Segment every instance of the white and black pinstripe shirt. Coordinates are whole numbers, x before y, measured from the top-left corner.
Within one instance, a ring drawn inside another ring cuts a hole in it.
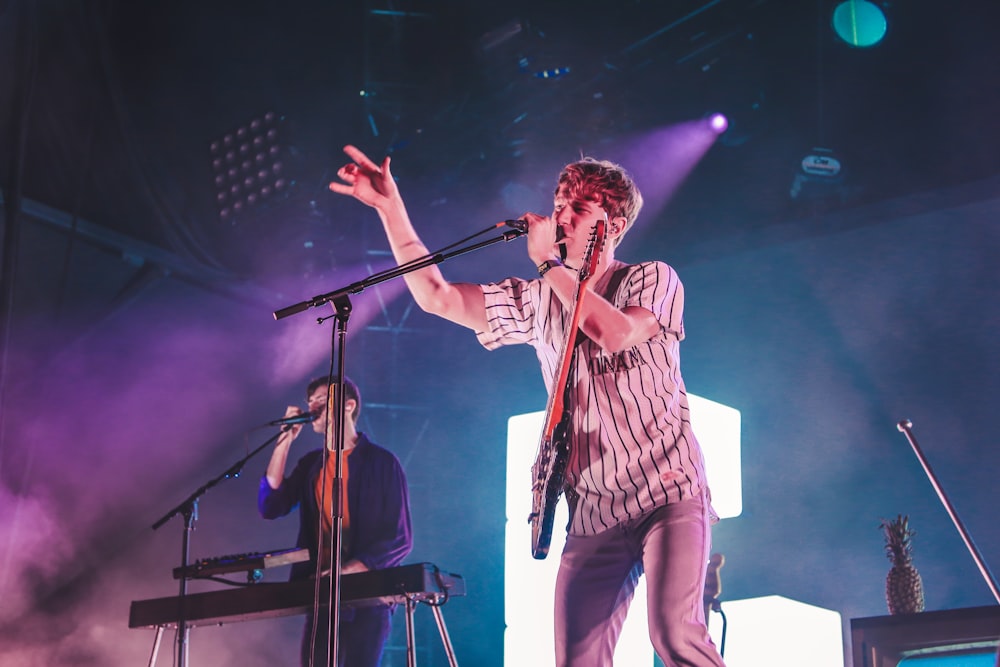
[[[565,404],[571,414],[570,441],[571,452],[567,472],[567,495],[571,506],[570,535],[591,535],[660,507],[698,494],[707,488],[702,452],[691,428],[687,397],[680,371],[679,344],[683,337],[683,287],[674,269],[660,261],[629,265],[616,261],[594,286],[595,293],[602,294],[617,307],[638,306],[653,311],[661,325],[658,335],[622,353],[610,354],[581,334]],[[478,340],[488,349],[521,342],[535,348],[547,389],[551,392],[560,357],[561,347],[570,316],[543,280],[510,279],[482,286],[490,331],[477,333]]]

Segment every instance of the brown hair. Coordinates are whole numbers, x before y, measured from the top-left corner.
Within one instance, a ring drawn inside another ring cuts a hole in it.
[[[616,163],[587,157],[565,166],[558,177],[557,192],[563,187],[569,199],[595,201],[605,210],[610,218],[622,217],[626,218],[625,231],[629,229],[637,217],[643,205],[643,198],[632,178],[625,169]]]
[[[352,421],[356,423],[361,409],[361,401],[360,392],[357,386],[350,378],[345,376],[343,384],[344,386],[345,399],[353,399],[355,402],[355,407],[351,414]],[[332,385],[337,379],[336,375],[332,377],[326,376],[321,376],[311,380],[306,389],[306,397],[307,399],[320,387],[327,385]]]

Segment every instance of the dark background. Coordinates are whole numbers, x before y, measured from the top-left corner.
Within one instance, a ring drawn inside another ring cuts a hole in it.
[[[839,611],[844,619],[885,614],[881,518],[908,513],[915,530],[915,564],[924,576],[928,610],[994,604],[989,590],[896,423],[905,417],[988,563],[1000,554],[995,521],[997,354],[998,85],[997,3],[884,3],[889,29],[881,45],[857,50],[837,40],[830,27],[831,2],[556,2],[198,2],[10,1],[0,4],[0,182],[4,199],[2,384],[0,398],[0,654],[5,665],[127,665],[147,661],[153,631],[127,629],[129,601],[175,594],[183,522],[176,516],[154,532],[151,524],[272,434],[251,428],[303,403],[303,385],[329,365],[332,323],[315,324],[325,307],[275,322],[272,311],[356,281],[391,264],[375,213],[326,189],[351,142],[378,158],[388,153],[415,223],[434,249],[528,210],[547,213],[558,168],[583,154],[619,161],[635,172],[648,204],[618,256],[624,260],[663,259],[679,270],[687,292],[684,368],[689,390],[742,411],[744,513],[715,527],[715,550],[725,553],[724,600],[777,595]],[[544,408],[545,396],[530,350],[482,351],[470,333],[419,312],[396,280],[354,295],[346,364],[365,395],[362,429],[397,453],[410,476],[416,542],[411,561],[431,561],[466,577],[469,592],[444,610],[460,664],[502,665],[503,634],[504,445],[507,416]],[[295,520],[265,524],[253,507],[266,453],[203,496],[191,545],[193,558],[292,546]],[[210,146],[270,112],[283,185],[237,215],[222,216]],[[198,629],[192,633],[191,664],[292,664],[300,618]],[[450,261],[444,272],[453,279],[484,281],[532,271],[517,240]],[[730,116],[730,127],[702,157],[654,139],[719,110]],[[796,197],[790,195],[802,158],[828,148],[844,165],[840,178],[807,182]],[[445,664],[433,624],[420,613],[421,664]],[[168,633],[159,662],[171,659]],[[404,664],[393,647],[386,664]]]

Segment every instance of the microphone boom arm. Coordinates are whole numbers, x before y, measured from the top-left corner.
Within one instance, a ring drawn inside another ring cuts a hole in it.
[[[157,529],[178,513],[187,513],[188,509],[196,505],[199,498],[224,479],[239,477],[245,464],[252,458],[266,447],[274,442],[287,429],[283,428],[276,434],[264,442],[252,451],[229,467],[223,472],[197,489],[178,505],[169,511],[152,526],[153,531]]]
[[[344,287],[280,309],[273,313],[275,321],[330,302],[344,295],[357,294],[367,288],[434,264],[438,264],[446,260],[502,241],[507,242],[527,233],[519,229],[513,229],[504,232],[499,236],[477,243],[452,249],[478,235],[493,230],[496,226],[491,226],[485,230],[436,252],[373,275]]]

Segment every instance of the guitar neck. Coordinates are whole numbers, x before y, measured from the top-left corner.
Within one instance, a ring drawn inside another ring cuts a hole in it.
[[[543,436],[548,439],[552,436],[562,419],[564,408],[564,395],[577,333],[579,326],[586,289],[598,266],[600,254],[605,238],[607,219],[597,221],[579,273],[569,326],[565,330],[558,369],[550,392],[549,403]]]
[[[565,332],[558,371],[554,379],[550,396],[544,433],[545,438],[550,438],[561,420],[564,410],[565,392],[574,348],[574,344],[582,313],[582,306],[586,288],[591,279],[588,277],[578,282],[570,323]]]

